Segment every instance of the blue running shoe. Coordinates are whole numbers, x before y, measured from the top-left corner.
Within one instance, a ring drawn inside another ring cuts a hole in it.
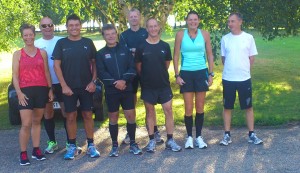
[[[67,150],[66,154],[64,155],[64,159],[67,160],[73,160],[76,155],[78,154],[76,145],[74,144],[69,144]]]
[[[151,139],[146,147],[146,151],[150,153],[154,153],[156,148],[156,140],[155,139]]]
[[[129,152],[134,154],[135,155],[141,155],[142,154],[142,150],[139,148],[137,143],[134,143],[130,145],[130,147]]]
[[[96,148],[92,142],[91,145],[90,143],[87,150],[87,154],[90,155],[91,158],[95,158],[100,157],[100,153]]]
[[[119,154],[118,147],[119,146],[113,146],[109,154],[109,157],[118,157],[118,152]]]

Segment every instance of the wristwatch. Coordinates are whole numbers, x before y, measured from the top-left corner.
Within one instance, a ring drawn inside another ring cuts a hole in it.
[[[176,79],[181,76],[179,74],[175,74],[175,77]]]
[[[210,76],[214,77],[214,72],[210,72],[212,73],[209,73],[209,77]]]

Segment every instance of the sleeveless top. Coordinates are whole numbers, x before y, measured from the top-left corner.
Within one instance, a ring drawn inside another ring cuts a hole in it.
[[[40,49],[37,48],[37,52],[35,56],[33,57],[31,57],[25,53],[25,51],[22,47],[21,52],[21,56],[19,62],[19,82],[20,88],[23,88],[33,86],[48,86],[47,80],[46,78],[44,64],[44,60],[41,54]]]
[[[200,29],[197,30],[197,35],[195,39],[193,40],[189,37],[187,28],[184,32],[181,44],[181,58],[182,56],[181,63],[181,70],[188,71],[195,71],[205,69],[207,68],[206,63],[206,54],[205,41],[203,37]]]

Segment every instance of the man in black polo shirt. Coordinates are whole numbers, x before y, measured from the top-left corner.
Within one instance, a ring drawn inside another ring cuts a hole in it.
[[[132,91],[132,81],[136,74],[135,66],[133,57],[131,52],[125,47],[117,42],[117,32],[114,26],[110,24],[102,26],[102,33],[103,37],[106,42],[106,46],[97,52],[96,63],[98,75],[101,80],[104,84],[105,90],[105,97],[108,109],[109,121],[109,129],[112,141],[112,148],[109,157],[117,157],[119,152],[118,151],[118,128],[119,108],[121,104],[125,116],[127,120],[127,131],[130,137],[130,147],[129,152],[139,156],[142,152],[135,141],[136,124],[135,119],[136,115],[135,110],[134,99],[134,95]]]
[[[67,20],[66,25],[68,33],[68,37],[60,39],[56,45],[53,52],[53,56],[55,60],[54,65],[55,72],[58,78],[62,88],[64,102],[67,122],[66,121],[68,136],[69,138],[67,152],[64,156],[64,159],[69,160],[73,160],[78,153],[76,143],[77,121],[76,123],[77,113],[77,101],[79,100],[84,121],[84,125],[88,144],[87,153],[91,158],[99,157],[100,155],[93,142],[94,128],[94,122],[92,116],[92,110],[93,104],[92,95],[95,90],[96,70],[95,59],[96,53],[96,49],[91,39],[81,37],[80,31],[82,26],[80,19],[77,15],[73,14],[68,17]]]
[[[140,11],[134,8],[129,11],[127,18],[128,16],[128,20],[130,27],[130,28],[120,34],[120,44],[121,44],[127,47],[133,54],[134,56],[137,46],[142,42],[148,37],[148,33],[146,29],[141,27],[140,26]],[[140,77],[137,75],[132,82],[133,86],[134,100],[136,105],[137,99],[137,94]],[[157,143],[162,143],[164,142],[158,130],[156,122],[156,118],[155,121],[154,132],[155,138]],[[122,143],[128,144],[130,141],[130,139],[128,135],[128,133]]]
[[[148,127],[148,132],[150,140],[146,148],[146,152],[155,152],[156,142],[154,138],[154,124],[156,117],[155,110],[154,106],[158,103],[162,105],[164,112],[165,116],[167,136],[166,149],[170,149],[173,151],[181,151],[181,147],[175,142],[173,138],[174,122],[172,108],[172,100],[173,94],[170,86],[168,70],[172,57],[169,44],[161,40],[160,39],[160,27],[157,20],[153,18],[147,20],[146,26],[148,33],[148,37],[137,49],[135,58],[137,71],[141,78],[141,97],[144,103],[147,113],[146,119]]]

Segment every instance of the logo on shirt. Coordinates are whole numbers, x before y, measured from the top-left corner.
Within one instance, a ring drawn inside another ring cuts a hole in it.
[[[87,46],[83,46],[85,50],[86,49],[87,51],[88,47]]]
[[[143,56],[148,55],[152,54],[150,53],[152,52],[143,52]]]
[[[125,53],[120,53],[120,56],[125,56]]]
[[[105,54],[105,59],[107,59],[111,58],[111,55],[109,54]]]
[[[163,50],[160,51],[164,54],[165,54],[165,51]]]
[[[63,48],[63,51],[71,50],[73,48]]]

